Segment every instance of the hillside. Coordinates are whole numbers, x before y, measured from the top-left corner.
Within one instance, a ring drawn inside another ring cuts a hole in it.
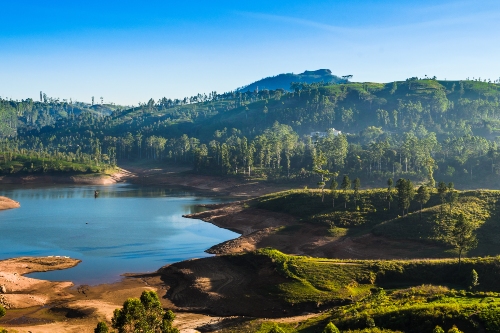
[[[253,199],[228,205],[220,205],[212,206],[213,210],[189,215],[188,217],[201,219],[241,233],[241,237],[213,247],[208,252],[219,254],[240,253],[270,246],[286,253],[319,257],[351,259],[367,259],[442,258],[456,255],[454,247],[450,245],[447,232],[449,227],[454,223],[452,218],[462,214],[468,219],[474,221],[479,245],[468,253],[474,256],[500,255],[500,242],[496,239],[500,226],[498,214],[500,191],[457,191],[458,196],[455,202],[447,201],[451,192],[447,193],[443,202],[441,197],[435,190],[420,212],[420,205],[414,199],[409,208],[410,213],[403,216],[402,211],[398,207],[395,189],[390,210],[386,189],[359,190],[359,197],[355,203],[354,191],[337,191],[334,208],[331,191],[325,190],[324,201],[320,190],[291,190],[266,195]]]
[[[290,256],[269,248],[245,254],[201,259],[169,265],[160,270],[161,278],[168,287],[167,298],[181,309],[203,311],[218,315],[238,315],[271,318],[301,314],[305,311],[318,313],[305,321],[281,327],[290,332],[319,332],[330,320],[342,330],[353,329],[368,329],[362,332],[379,332],[383,329],[410,333],[430,332],[437,324],[447,329],[455,324],[466,333],[479,331],[496,332],[500,327],[500,296],[497,281],[499,274],[499,257],[465,260],[460,267],[455,260],[375,261],[349,261]],[[243,324],[232,328],[232,332],[258,332],[260,325],[267,325],[263,332],[268,332],[272,325],[258,320],[250,321],[246,319]],[[473,292],[465,292],[470,284],[469,275],[473,268],[482,281]]]
[[[498,286],[500,244],[497,239],[500,191],[456,191],[448,189],[444,194],[432,191],[429,200],[422,205],[412,200],[408,214],[403,214],[394,201],[390,208],[386,189],[360,190],[358,198],[353,190],[333,192],[326,190],[292,190],[265,195],[254,199],[228,204],[208,205],[212,210],[189,215],[241,233],[242,237],[215,246],[207,251],[220,256],[164,266],[159,272],[168,287],[167,298],[181,309],[205,311],[218,315],[234,315],[271,318],[237,321],[224,327],[221,332],[268,332],[277,326],[286,333],[319,332],[331,321],[343,332],[403,333],[432,332],[437,325],[447,331],[455,325],[463,332],[498,332],[500,328],[500,296]],[[456,248],[449,241],[450,231],[457,222],[453,216],[462,215],[473,224],[479,245],[466,255],[484,257],[456,259]]]
[[[455,183],[458,188],[500,188],[500,152],[497,138],[500,132],[500,84],[475,80],[447,81],[425,78],[410,78],[406,80],[386,83],[369,83],[351,82],[339,84],[314,83],[297,85],[293,92],[274,90],[200,94],[182,99],[152,99],[136,107],[104,109],[100,106],[87,107],[78,112],[72,112],[79,105],[49,99],[45,102],[21,101],[1,101],[0,108],[2,147],[1,160],[10,160],[10,154],[30,155],[49,159],[84,164],[89,168],[139,160],[191,165],[196,173],[224,176],[238,176],[274,181],[306,181],[314,185],[320,178],[317,172],[319,156],[327,158],[320,168],[334,175],[348,174],[352,179],[359,177],[365,186],[378,187],[389,178],[409,178],[418,182],[431,182],[435,179]],[[310,132],[322,132],[318,140],[310,137]],[[336,137],[331,128],[339,129],[343,134]],[[11,165],[1,166],[5,173]]]
[[[332,74],[331,70],[327,69],[321,69],[313,71],[306,71],[299,74],[287,73],[261,79],[243,87],[235,90],[239,92],[253,92],[259,90],[276,90],[280,89],[286,91],[294,91],[291,87],[291,83],[303,83],[307,84],[318,83],[326,83],[330,84],[345,83],[346,80]]]

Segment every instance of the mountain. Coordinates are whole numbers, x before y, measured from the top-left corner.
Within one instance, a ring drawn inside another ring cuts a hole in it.
[[[237,91],[243,92],[261,90],[270,90],[283,89],[287,91],[291,91],[290,87],[291,83],[306,83],[308,84],[321,82],[334,84],[339,83],[345,83],[346,80],[337,76],[332,74],[331,70],[327,69],[321,69],[314,71],[306,71],[300,74],[287,73],[285,74],[280,74],[276,76],[264,78],[241,88],[238,88]]]

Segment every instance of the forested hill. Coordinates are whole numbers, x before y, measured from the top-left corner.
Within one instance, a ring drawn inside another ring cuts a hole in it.
[[[257,175],[270,179],[317,178],[319,170],[359,177],[365,182],[384,182],[389,177],[402,177],[431,182],[433,178],[474,186],[492,186],[500,173],[500,152],[497,138],[500,134],[500,83],[477,80],[448,81],[410,78],[404,81],[386,83],[294,84],[292,92],[276,90],[200,94],[182,99],[152,99],[134,108],[111,106],[104,112],[96,107],[81,107],[77,104],[50,99],[42,102],[0,100],[0,136],[3,137],[0,158],[14,154],[36,154],[43,159],[50,156],[98,165],[118,163],[122,160],[150,159],[192,164],[198,172],[225,174]],[[313,131],[325,131],[332,128],[340,129],[345,135],[324,137],[316,140],[308,136]]]
[[[241,88],[237,89],[237,91],[245,92],[249,91],[251,92],[259,90],[273,90],[282,89],[286,91],[292,91],[291,84],[294,83],[304,83],[308,84],[321,82],[333,84],[346,82],[346,78],[341,78],[332,74],[331,70],[327,69],[320,69],[315,71],[306,71],[300,74],[287,73],[285,74],[280,74],[276,76],[264,78]]]

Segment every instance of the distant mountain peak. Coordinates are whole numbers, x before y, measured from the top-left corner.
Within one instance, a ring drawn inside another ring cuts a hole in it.
[[[345,82],[345,79],[332,74],[331,69],[320,69],[316,70],[307,70],[299,74],[289,73],[285,73],[270,77],[263,78],[248,85],[235,90],[243,92],[248,91],[253,91],[257,89],[262,90],[270,90],[283,89],[290,92],[290,85],[292,82],[313,83],[322,82],[336,84]]]
[[[332,75],[332,71],[329,69],[317,69],[319,70],[311,71],[307,71],[309,70],[303,71],[305,72],[298,75]]]

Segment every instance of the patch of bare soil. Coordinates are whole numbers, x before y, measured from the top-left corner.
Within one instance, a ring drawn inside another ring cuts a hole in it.
[[[263,291],[271,285],[286,282],[285,278],[276,273],[270,258],[263,257],[253,265],[238,262],[239,258],[231,257],[212,257],[208,258],[190,260],[166,266],[159,270],[161,278],[168,289],[165,296],[180,310],[194,312],[208,313],[221,316],[281,317],[292,314],[305,312],[303,308],[283,307],[283,303],[269,296]]]
[[[9,209],[18,208],[20,207],[20,203],[11,199],[6,197],[0,196],[0,210],[4,210]]]

